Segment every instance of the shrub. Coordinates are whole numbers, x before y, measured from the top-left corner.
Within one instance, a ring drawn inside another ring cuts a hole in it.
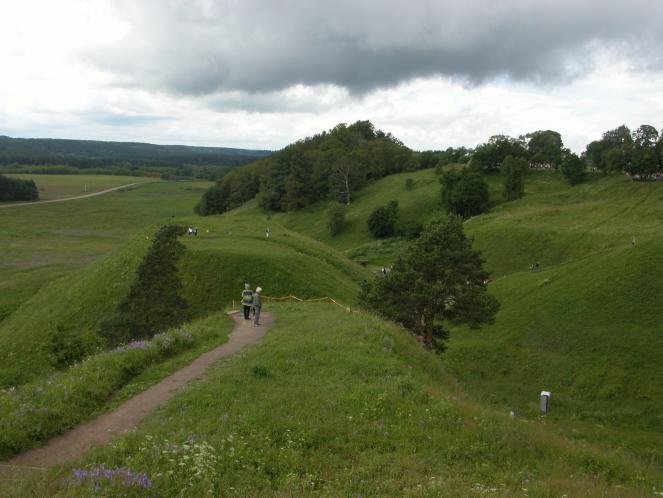
[[[585,164],[584,160],[574,153],[568,153],[562,162],[561,169],[564,177],[571,186],[581,183],[584,179],[585,175]]]
[[[342,232],[346,225],[346,220],[347,206],[340,203],[336,202],[331,204],[328,210],[328,221],[327,225],[329,232],[331,236],[335,236]]]
[[[58,325],[55,330],[49,332],[47,342],[52,360],[53,366],[58,369],[62,369],[70,366],[80,361],[95,348],[95,342],[94,338],[84,335],[75,330]]]
[[[38,190],[33,180],[24,180],[7,177],[3,175],[0,175],[0,201],[15,201],[19,200],[30,201],[38,199]]]
[[[424,228],[420,222],[413,222],[407,224],[400,230],[402,234],[406,239],[411,240],[416,239],[420,235]]]
[[[373,236],[380,238],[390,236],[394,234],[397,220],[398,218],[398,201],[391,201],[385,206],[379,207],[374,210],[369,217],[367,222],[369,230]]]
[[[524,194],[524,178],[525,172],[528,166],[527,161],[523,158],[515,158],[512,156],[507,156],[502,163],[501,167],[501,171],[503,178],[503,194],[506,200],[513,200],[521,198]]]
[[[445,172],[441,178],[441,182],[443,186],[441,194],[442,198],[442,202],[446,209],[451,212],[466,218],[479,214],[488,210],[490,206],[489,199],[488,185],[480,174],[465,168],[461,170],[450,170]]]

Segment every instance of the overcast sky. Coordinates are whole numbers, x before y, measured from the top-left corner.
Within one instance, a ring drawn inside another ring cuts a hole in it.
[[[545,128],[560,131],[565,144],[578,152],[604,131],[624,123],[633,129],[644,123],[663,128],[663,6],[660,0],[462,0],[115,0],[0,0],[0,134],[18,137],[77,138],[275,149],[340,123],[366,119],[418,150],[475,145],[498,133],[517,135]]]

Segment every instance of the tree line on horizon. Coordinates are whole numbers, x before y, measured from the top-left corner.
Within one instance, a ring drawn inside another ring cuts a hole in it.
[[[263,150],[251,150],[217,147],[203,147],[176,145],[160,145],[144,143],[83,140],[14,138],[0,135],[0,173],[61,174],[94,174],[161,177],[167,179],[200,178],[214,181],[220,178],[231,169],[247,164],[272,152]]]
[[[358,121],[350,125],[340,124],[330,130],[296,142],[271,155],[229,172],[206,191],[194,210],[203,215],[223,213],[257,197],[259,204],[269,211],[290,211],[299,209],[326,198],[349,206],[356,191],[372,182],[390,174],[432,168],[440,170],[450,164],[464,165],[477,174],[501,173],[505,178],[505,198],[513,201],[524,193],[524,177],[529,169],[560,170],[571,186],[582,182],[588,169],[605,173],[626,172],[637,178],[647,179],[656,174],[663,175],[663,138],[653,126],[643,125],[633,132],[624,125],[604,133],[601,139],[590,143],[580,156],[564,146],[561,134],[552,130],[540,130],[517,137],[495,135],[473,149],[463,147],[434,151],[413,151],[392,135],[376,129],[370,121]]]

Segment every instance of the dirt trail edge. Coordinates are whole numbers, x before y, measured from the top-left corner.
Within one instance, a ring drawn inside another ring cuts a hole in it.
[[[11,473],[22,469],[41,468],[72,462],[81,457],[94,446],[106,444],[123,432],[130,431],[138,427],[140,423],[156,409],[167,401],[179,390],[185,387],[191,381],[202,377],[209,366],[221,358],[229,356],[249,345],[258,343],[275,321],[272,313],[264,312],[261,316],[262,325],[254,328],[251,321],[245,321],[241,313],[232,313],[235,324],[227,342],[201,355],[187,366],[172,374],[146,390],[132,398],[112,411],[49,440],[44,446],[27,451],[4,462],[0,462],[0,476],[4,473]]]
[[[0,205],[0,208],[7,208],[19,206],[35,205],[53,203],[62,202],[93,197],[105,194],[122,189],[129,189],[141,185],[145,185],[145,182],[139,182],[137,183],[133,183],[111,188],[104,190],[87,194],[71,197],[38,201],[16,203],[4,205]]]

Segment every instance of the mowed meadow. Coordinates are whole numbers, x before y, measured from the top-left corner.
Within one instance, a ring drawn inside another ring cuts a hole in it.
[[[107,410],[225,339],[230,326],[225,310],[231,309],[245,281],[264,287],[266,296],[334,297],[352,311],[330,304],[264,302],[278,323],[260,344],[218,364],[212,371],[157,412],[138,431],[94,451],[75,464],[0,481],[1,496],[303,496],[651,496],[663,489],[663,439],[661,435],[661,314],[656,303],[661,290],[660,260],[663,247],[663,190],[657,184],[636,184],[616,176],[592,176],[586,184],[569,188],[557,174],[538,172],[528,174],[524,199],[503,203],[499,176],[489,177],[493,211],[466,221],[465,229],[482,251],[492,275],[489,289],[503,304],[494,324],[479,330],[452,329],[448,351],[441,356],[424,350],[409,332],[360,309],[356,301],[360,285],[408,245],[404,238],[373,240],[365,226],[372,209],[397,199],[401,224],[424,222],[441,211],[438,175],[432,170],[386,176],[360,191],[347,212],[348,226],[338,237],[329,236],[326,225],[327,201],[291,213],[267,214],[253,201],[226,214],[204,218],[191,214],[206,182],[152,182],[131,190],[71,202],[0,209],[1,276],[0,375],[5,392],[0,395],[2,454],[4,458]],[[57,368],[47,344],[57,331],[68,331],[95,346],[99,324],[126,294],[157,226],[169,222],[198,227],[198,237],[182,236],[186,250],[179,263],[179,275],[194,318],[148,348],[94,353],[67,369]],[[538,392],[544,388],[553,391],[552,412],[544,417],[537,412]],[[541,264],[539,272],[528,271],[533,261]]]
[[[39,193],[39,201],[48,201],[85,195],[103,191],[108,189],[120,187],[125,185],[140,184],[155,182],[161,180],[141,177],[123,176],[99,175],[55,175],[43,174],[37,175],[12,173],[5,175],[11,178],[15,178],[25,180],[36,180]]]
[[[129,177],[96,177],[92,175],[43,175],[17,175],[22,177],[36,179],[37,186],[47,192],[46,198],[60,198],[86,194],[83,187],[87,184],[96,191],[136,182],[142,185],[130,191],[120,191],[91,198],[51,204],[17,206],[0,209],[0,254],[0,319],[11,313],[24,301],[35,294],[41,286],[111,253],[121,245],[142,233],[147,233],[156,225],[191,212],[191,206],[210,183],[206,182],[163,182],[153,179]]]

